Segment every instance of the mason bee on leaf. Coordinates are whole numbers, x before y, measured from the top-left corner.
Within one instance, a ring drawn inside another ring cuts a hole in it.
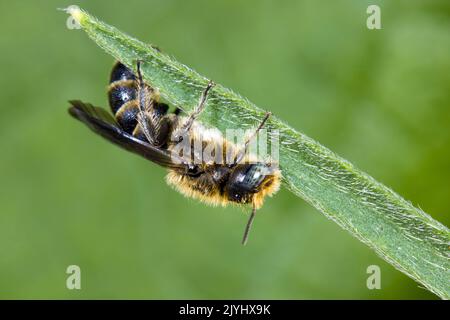
[[[141,61],[136,62],[136,73],[118,61],[112,69],[108,91],[109,103],[113,116],[106,110],[78,100],[70,101],[69,113],[75,118],[87,125],[91,130],[117,145],[168,169],[167,183],[186,196],[197,199],[208,204],[225,206],[230,203],[244,205],[248,204],[252,206],[252,212],[247,223],[242,241],[245,245],[257,210],[261,207],[266,196],[271,196],[277,192],[280,186],[281,173],[276,163],[258,161],[254,155],[248,155],[250,142],[263,127],[270,115],[268,112],[251,137],[246,140],[242,148],[229,141],[216,131],[212,132],[196,120],[204,108],[209,94],[213,89],[214,83],[210,81],[201,94],[196,108],[189,115],[184,115],[179,108],[169,114],[169,105],[159,101],[159,92],[144,82],[141,72]],[[193,147],[195,141],[201,141],[201,150],[211,144],[221,147],[213,151],[214,158],[231,159],[227,162],[206,160]],[[188,145],[187,149],[181,154],[179,145]]]

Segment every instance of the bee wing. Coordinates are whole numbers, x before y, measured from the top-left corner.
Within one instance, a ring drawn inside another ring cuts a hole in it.
[[[129,151],[142,156],[145,158],[162,166],[173,169],[185,170],[189,165],[180,157],[165,150],[152,146],[146,142],[142,141],[122,130],[120,126],[112,116],[104,108],[95,107],[90,104],[75,100],[70,102],[72,106],[68,110],[70,115],[84,123],[92,130],[113,143]]]

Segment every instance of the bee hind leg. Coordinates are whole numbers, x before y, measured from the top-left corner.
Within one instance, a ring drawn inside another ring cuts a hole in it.
[[[139,110],[137,117],[140,129],[149,143],[156,146],[160,146],[166,142],[169,130],[169,124],[166,115],[168,107],[164,104],[158,103],[154,98],[154,89],[146,85],[143,79],[141,71],[141,61],[137,59],[137,86]]]

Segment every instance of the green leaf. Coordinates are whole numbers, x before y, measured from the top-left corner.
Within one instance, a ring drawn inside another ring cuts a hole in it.
[[[449,254],[450,236],[448,228],[438,222],[391,190],[314,140],[295,130],[273,115],[267,125],[270,130],[278,130],[280,134],[280,165],[283,175],[283,184],[291,191],[308,202],[329,218],[373,249],[377,254],[398,269],[444,299],[450,298]],[[144,61],[142,68],[145,80],[152,86],[159,89],[162,97],[170,103],[189,111],[196,105],[200,94],[209,80],[153,47],[123,33],[117,29],[98,20],[82,10],[73,7],[67,10],[94,42],[108,53],[134,70],[137,58]],[[201,116],[200,121],[223,130],[227,128],[237,128],[250,129],[260,122],[265,112],[244,98],[218,84],[211,92],[204,112]]]

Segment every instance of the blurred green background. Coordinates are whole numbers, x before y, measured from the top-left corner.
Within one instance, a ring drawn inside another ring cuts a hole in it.
[[[247,216],[238,208],[212,208],[183,197],[164,184],[164,170],[105,142],[67,115],[67,100],[77,98],[107,107],[106,87],[113,60],[97,47],[82,31],[66,29],[66,15],[55,9],[77,4],[103,20],[140,39],[154,44],[204,75],[235,90],[352,162],[448,226],[450,165],[450,1],[363,1],[359,0],[317,1],[311,0],[275,1],[64,1],[55,1],[2,1],[0,7],[1,91],[0,142],[1,146],[0,239],[0,298],[47,298],[254,299],[436,299],[433,295],[380,259],[370,250],[302,200],[283,190],[261,210],[246,248],[239,244]],[[65,286],[67,265],[80,265],[82,274],[82,289],[70,291]],[[382,30],[367,30],[366,25],[368,4],[379,4],[382,11]],[[368,290],[366,268],[373,264],[381,266],[382,290]]]

